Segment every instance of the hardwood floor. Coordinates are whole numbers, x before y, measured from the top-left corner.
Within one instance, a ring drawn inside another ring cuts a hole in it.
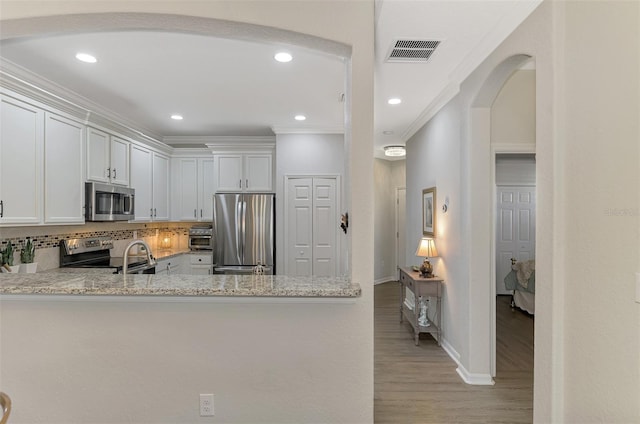
[[[474,386],[464,383],[456,372],[456,364],[429,334],[420,335],[420,346],[414,346],[412,331],[407,323],[399,323],[399,282],[389,282],[375,286],[375,300],[374,397],[374,414],[376,423],[510,423],[532,423],[533,383],[533,318],[518,310],[512,311],[509,305],[510,297],[500,296],[497,303],[497,373],[494,386]]]

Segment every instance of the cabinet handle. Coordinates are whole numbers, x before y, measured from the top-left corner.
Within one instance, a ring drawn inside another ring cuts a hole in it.
[[[249,187],[248,183],[248,179],[244,180],[246,181],[245,186],[246,189],[250,188]]]
[[[194,218],[197,218],[197,211],[198,210],[194,209]]]
[[[200,209],[200,216],[202,219],[203,215],[203,211],[204,210]]]
[[[107,178],[111,178],[111,169],[109,168],[107,168]]]
[[[4,213],[4,205],[2,200],[0,200],[0,218],[2,218]]]
[[[116,176],[116,170],[117,169],[113,168],[113,177],[114,179],[118,178]]]
[[[156,217],[157,215],[157,211],[155,207],[153,210],[153,216]]]
[[[239,187],[241,190],[242,186],[242,182],[240,178],[239,183]]]
[[[150,218],[153,218],[153,208],[150,208]]]

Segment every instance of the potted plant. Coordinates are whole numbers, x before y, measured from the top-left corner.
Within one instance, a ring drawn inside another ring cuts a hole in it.
[[[20,266],[14,266],[14,252],[12,243],[9,241],[6,248],[0,251],[0,259],[1,264],[0,265],[2,272],[12,272],[10,273],[18,272]]]
[[[37,263],[34,263],[35,253],[35,247],[32,242],[30,238],[27,238],[25,243],[20,253],[20,262],[21,260],[20,271],[22,273],[35,273],[37,269]]]

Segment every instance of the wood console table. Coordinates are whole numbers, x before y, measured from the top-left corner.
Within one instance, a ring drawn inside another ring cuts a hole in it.
[[[419,273],[407,267],[401,267],[399,270],[399,278],[401,290],[400,305],[400,323],[406,317],[408,321],[412,326],[414,331],[415,346],[419,345],[419,333],[431,333],[434,337],[439,345],[441,344],[442,330],[441,303],[443,278],[435,277],[427,278],[421,277]],[[419,306],[419,299],[420,295],[424,298],[432,297],[436,299],[436,308],[434,317],[436,322],[429,320],[430,326],[421,326],[418,322],[420,304]],[[414,295],[414,301],[413,310],[405,304],[406,294],[406,290],[410,290]]]

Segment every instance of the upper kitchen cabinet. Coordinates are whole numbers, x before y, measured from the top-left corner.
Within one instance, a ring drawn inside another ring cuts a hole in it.
[[[129,186],[129,147],[130,143],[114,135],[89,127],[87,131],[87,179],[92,181]]]
[[[173,186],[173,193],[172,198],[174,219],[185,221],[211,221],[213,217],[212,201],[215,190],[215,185],[214,158],[210,154],[208,157],[173,158],[172,176]]]
[[[131,144],[131,187],[135,189],[135,221],[165,221],[169,220],[169,157],[136,144]]]
[[[215,160],[216,192],[271,192],[273,187],[273,175],[272,168],[273,156],[272,152],[261,152],[257,153],[220,153],[215,155]]]
[[[83,204],[83,149],[85,126],[78,122],[46,111],[45,116],[44,158],[44,198],[45,224],[61,224],[84,223]]]
[[[42,181],[44,133],[44,110],[11,97],[0,95],[0,224],[37,224],[41,222],[43,212],[42,195]]]
[[[169,157],[155,152],[153,154],[153,220],[169,221],[169,162]]]
[[[0,224],[5,225],[64,224],[84,223],[83,206],[83,149],[85,126],[65,113],[53,113],[54,109],[45,110],[43,105],[26,103],[31,100],[8,92],[1,95],[0,124]]]

